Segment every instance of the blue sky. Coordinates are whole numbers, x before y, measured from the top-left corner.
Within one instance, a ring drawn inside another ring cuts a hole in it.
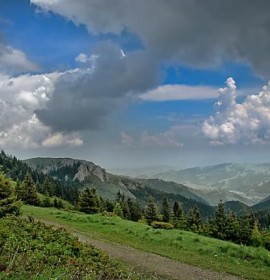
[[[211,164],[231,161],[236,162],[268,161],[270,136],[270,91],[267,85],[270,73],[269,43],[269,5],[267,1],[261,1],[255,5],[252,1],[238,0],[238,6],[232,1],[217,0],[216,4],[203,4],[200,0],[182,1],[150,0],[146,1],[116,0],[112,1],[100,0],[65,0],[1,0],[0,5],[0,86],[3,90],[0,94],[1,107],[0,144],[2,148],[22,158],[38,156],[68,156],[88,159],[109,168],[128,166],[132,167],[150,165],[172,165],[182,168],[188,166]]]

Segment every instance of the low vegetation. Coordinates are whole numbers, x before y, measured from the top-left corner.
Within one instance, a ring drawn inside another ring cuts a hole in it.
[[[0,279],[31,279],[112,279],[127,279],[128,273],[118,263],[112,262],[109,258],[94,247],[81,244],[76,238],[63,229],[53,229],[48,227],[41,223],[16,217],[0,218]]]
[[[223,272],[227,272],[244,277],[248,279],[269,279],[270,271],[270,256],[269,251],[261,247],[256,248],[243,245],[238,245],[228,242],[203,236],[190,232],[174,229],[168,230],[160,229],[156,229],[144,223],[133,222],[124,220],[114,215],[110,215],[94,214],[90,215],[77,212],[65,211],[49,208],[44,208],[29,206],[23,206],[22,211],[25,215],[31,215],[37,219],[42,219],[51,221],[69,228],[92,238],[103,239],[132,246],[141,250],[154,253],[180,261]]]

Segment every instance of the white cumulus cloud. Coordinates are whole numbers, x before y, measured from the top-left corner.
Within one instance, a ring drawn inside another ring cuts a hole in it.
[[[270,82],[263,87],[261,91],[255,94],[248,95],[241,103],[237,101],[237,89],[236,84],[232,77],[226,80],[227,86],[219,90],[219,98],[215,105],[215,114],[205,120],[202,126],[202,130],[205,136],[210,139],[211,143],[216,144],[232,144],[241,143],[245,144],[270,143]]]
[[[11,77],[0,73],[0,145],[5,148],[10,147],[32,148],[45,147],[50,147],[63,145],[74,146],[82,145],[83,143],[78,134],[74,133],[67,133],[53,132],[51,128],[43,124],[38,118],[35,113],[36,110],[45,108],[53,93],[55,83],[62,73],[48,73],[50,74],[36,75],[23,75],[16,77]]]

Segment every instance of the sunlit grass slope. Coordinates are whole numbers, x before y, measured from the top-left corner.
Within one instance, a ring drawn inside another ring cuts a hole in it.
[[[270,252],[262,248],[256,248],[243,246],[202,236],[189,232],[177,230],[166,230],[154,229],[145,224],[123,220],[118,217],[112,217],[102,216],[101,214],[91,215],[75,212],[62,211],[51,208],[42,208],[30,206],[24,206],[22,210],[24,215],[30,215],[36,218],[57,222],[58,224],[67,226],[93,238],[102,239],[132,246],[141,250],[154,253],[187,263],[219,271],[226,272],[242,276],[249,279],[269,279],[270,271]]]

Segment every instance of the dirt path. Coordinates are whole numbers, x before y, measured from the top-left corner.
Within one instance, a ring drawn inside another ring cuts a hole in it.
[[[107,253],[111,258],[126,262],[133,266],[143,268],[156,273],[160,275],[163,275],[171,279],[184,280],[238,280],[244,278],[240,278],[225,273],[221,273],[213,271],[208,269],[204,269],[176,261],[151,253],[147,253],[131,247],[103,240],[99,240],[93,239],[88,236],[84,235],[77,231],[69,227],[64,226],[50,221],[40,220],[48,225],[52,225],[58,227],[64,227],[74,235],[78,237],[81,242],[92,244],[101,250]]]

